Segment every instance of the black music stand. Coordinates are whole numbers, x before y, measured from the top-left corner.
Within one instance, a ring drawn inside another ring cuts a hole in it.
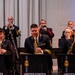
[[[47,56],[49,55],[43,55],[39,54],[41,55],[28,54],[20,54],[20,75],[30,75],[28,74],[33,75],[34,73],[34,75],[38,74],[39,75],[48,75],[48,61]]]
[[[9,73],[11,74],[11,73],[10,70],[11,72],[11,67],[12,63],[10,57],[12,57],[12,55],[6,54],[0,54],[0,75],[7,75],[8,73],[7,69],[10,69]]]
[[[62,54],[59,54],[58,57],[61,57],[61,64],[62,66],[61,65],[62,71],[62,75],[75,75],[75,55]]]

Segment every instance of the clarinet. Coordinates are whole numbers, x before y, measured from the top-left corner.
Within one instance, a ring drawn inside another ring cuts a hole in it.
[[[19,57],[18,50],[17,50],[15,42],[13,37],[12,30],[11,32],[12,28],[10,26],[9,28],[9,33],[11,36],[11,37],[14,47],[17,58],[19,59]]]

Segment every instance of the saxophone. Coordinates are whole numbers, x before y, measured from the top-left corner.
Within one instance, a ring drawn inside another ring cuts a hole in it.
[[[0,48],[1,50],[2,41],[0,41]]]
[[[2,42],[2,41],[0,41],[0,48],[1,50]],[[1,55],[1,51],[0,49],[0,53]]]
[[[34,39],[34,54],[44,54],[42,53],[37,51],[36,48],[38,48],[37,38],[35,36]],[[47,49],[44,49],[44,53],[51,54],[51,51]]]
[[[67,53],[67,54],[71,54],[72,52],[73,47],[75,43],[75,41],[73,41],[73,42],[69,48],[69,49]]]
[[[34,54],[42,54],[42,53],[37,51],[36,49],[38,48],[37,37],[34,37]]]
[[[37,54],[38,53],[36,49],[38,46],[37,42],[37,38],[35,36],[34,39],[34,54]]]

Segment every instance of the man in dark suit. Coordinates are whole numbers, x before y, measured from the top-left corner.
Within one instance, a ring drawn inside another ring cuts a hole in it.
[[[10,40],[12,44],[14,47],[14,48],[16,55],[14,55],[14,58],[15,62],[16,62],[16,56],[18,59],[17,54],[18,52],[17,47],[18,43],[17,45],[17,37],[20,36],[20,31],[19,27],[13,24],[14,18],[12,16],[8,16],[7,23],[3,28],[5,32],[5,39]],[[16,68],[18,66],[17,63],[14,64],[16,64]],[[18,62],[18,61],[17,60],[17,62]]]
[[[49,70],[52,70],[52,63],[51,50],[52,48],[49,41],[49,37],[48,36],[44,34],[40,34],[39,31],[39,26],[38,28],[37,24],[32,24],[30,28],[31,34],[31,36],[25,39],[25,44],[24,45],[26,54],[27,53],[34,54],[38,53],[36,54],[49,54],[51,55],[47,58],[49,58],[48,62],[48,66]],[[37,44],[33,44],[35,43],[35,38],[37,40],[36,43]]]
[[[13,45],[13,39],[15,44],[17,47],[17,38],[16,37],[20,36],[20,32],[19,27],[13,24],[14,19],[13,18],[12,16],[8,16],[8,21],[7,19],[8,22],[3,28],[5,32],[5,39],[7,39],[11,41]],[[12,37],[13,37],[13,38],[12,39]]]
[[[4,31],[1,27],[0,30],[0,55],[1,53],[0,58],[0,74],[1,72],[2,68],[4,72],[3,75],[10,75],[11,67],[13,62],[12,57],[14,50],[13,46],[10,41],[5,39],[4,36]],[[2,55],[3,55],[3,56],[2,57]]]

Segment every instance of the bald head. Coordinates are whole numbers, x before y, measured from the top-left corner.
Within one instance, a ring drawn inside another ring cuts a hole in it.
[[[14,20],[12,16],[8,16],[8,23],[10,21],[12,24]]]

